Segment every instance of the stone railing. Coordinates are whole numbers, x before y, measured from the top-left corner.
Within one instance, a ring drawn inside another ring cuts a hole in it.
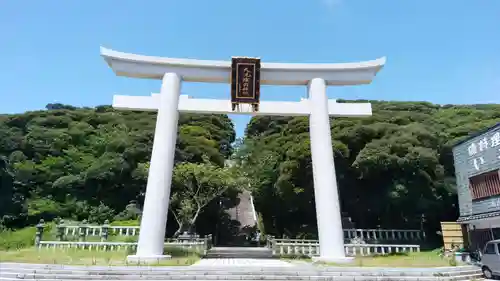
[[[89,242],[67,241],[41,241],[38,245],[38,249],[79,249],[83,250],[96,251],[119,251],[123,250],[130,251],[134,251],[137,247],[137,242]],[[164,246],[167,247],[179,248],[190,251],[194,251],[204,255],[206,255],[208,250],[210,246],[206,240],[204,241],[193,241],[171,242],[164,243]]]
[[[102,226],[89,226],[84,221],[81,225],[75,226],[70,226],[59,223],[56,227],[56,236],[58,241],[44,241],[45,224],[42,219],[36,226],[35,245],[39,248],[74,248],[92,250],[117,250],[133,248],[137,247],[137,242],[127,241],[110,241],[109,232],[119,235],[125,236],[129,239],[136,240],[139,232],[139,227],[129,226],[110,226],[107,222]],[[165,246],[194,250],[204,254],[212,247],[212,242],[213,238],[211,234],[201,237],[197,235],[188,235],[184,234],[176,238],[167,238],[165,241]],[[98,237],[98,241],[86,241],[94,237]],[[67,241],[77,238],[77,241]]]
[[[425,232],[418,230],[387,229],[344,229],[344,238],[347,239],[359,238],[363,240],[380,241],[421,241],[425,240]]]
[[[63,228],[64,234],[66,236],[79,236],[83,235],[88,236],[103,236],[104,233],[107,232],[112,235],[123,236],[138,236],[140,227],[138,226],[115,226],[105,225],[101,226],[89,225],[60,225],[56,226]],[[85,231],[85,233],[81,232]]]
[[[269,238],[268,241],[267,247],[271,249],[274,255],[279,256],[317,256],[320,252],[319,241],[317,240],[282,239]],[[414,252],[420,252],[420,245],[379,244],[345,244],[344,246],[346,255],[351,256],[358,256],[380,255],[393,253]]]
[[[81,224],[77,225],[67,225],[62,220],[56,227],[56,236],[59,241],[72,240],[76,239],[79,240],[84,240],[88,237],[101,237],[101,241],[106,241],[110,235],[113,236],[132,236],[130,237],[138,236],[140,228],[139,226],[113,226],[109,225],[109,221],[105,221],[103,225],[90,225],[84,220]],[[43,226],[43,220],[39,225],[42,224]]]
[[[344,236],[344,240],[348,243],[347,241],[352,241],[357,240],[366,242],[372,244],[391,244],[394,242],[397,244],[409,242],[421,242],[426,239],[425,232],[420,230],[413,230],[391,229],[343,229]],[[291,243],[306,243],[317,242],[317,240],[299,239],[285,239]],[[268,236],[268,240],[276,239],[272,236]]]

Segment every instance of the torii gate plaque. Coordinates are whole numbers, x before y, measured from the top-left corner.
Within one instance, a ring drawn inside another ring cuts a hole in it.
[[[232,110],[234,111],[239,104],[243,103],[252,105],[252,111],[258,111],[258,109],[260,98],[260,59],[256,58],[248,58],[232,57],[231,78],[231,94]]]

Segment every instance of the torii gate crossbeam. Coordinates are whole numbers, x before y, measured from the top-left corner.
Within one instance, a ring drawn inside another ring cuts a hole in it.
[[[309,99],[304,99],[298,102],[264,101],[260,102],[259,111],[254,113],[251,106],[247,104],[241,104],[239,110],[235,111],[232,110],[230,100],[207,99],[193,99],[186,95],[180,95],[178,109],[179,112],[207,114],[240,114],[263,115],[292,116],[306,116],[311,114],[312,108]],[[115,95],[113,98],[113,108],[120,110],[157,111],[159,106],[160,94],[153,94],[150,96],[131,96]],[[341,117],[366,117],[372,115],[371,104],[367,103],[338,103],[334,100],[328,100],[328,112],[330,116]]]

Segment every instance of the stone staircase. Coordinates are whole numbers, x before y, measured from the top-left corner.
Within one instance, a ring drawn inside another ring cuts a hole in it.
[[[245,229],[254,228],[257,224],[256,215],[254,212],[254,208],[250,192],[245,190],[239,194],[238,199],[239,197],[239,204],[233,208],[226,211],[230,216],[232,220],[238,221],[240,224],[240,230]]]
[[[224,266],[176,266],[172,267],[148,266],[81,266],[47,265],[7,263],[0,263],[0,281],[27,280],[61,281],[86,280],[213,280],[316,280],[320,281],[327,280],[363,281],[382,280],[424,280],[428,281],[475,280],[481,279],[480,269],[476,267],[466,266],[439,268],[380,268],[358,267],[321,267],[308,264],[300,265],[261,267],[241,266],[235,264]]]
[[[238,258],[257,259],[273,259],[272,250],[264,247],[214,247],[209,250],[207,254],[204,258],[217,258],[234,259]]]

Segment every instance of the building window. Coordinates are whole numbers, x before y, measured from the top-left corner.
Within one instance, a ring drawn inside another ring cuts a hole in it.
[[[469,179],[469,187],[471,191],[473,201],[474,199],[480,199],[497,195],[500,195],[500,170],[493,171],[474,176]]]
[[[484,251],[484,254],[496,254],[496,243],[488,243]]]

